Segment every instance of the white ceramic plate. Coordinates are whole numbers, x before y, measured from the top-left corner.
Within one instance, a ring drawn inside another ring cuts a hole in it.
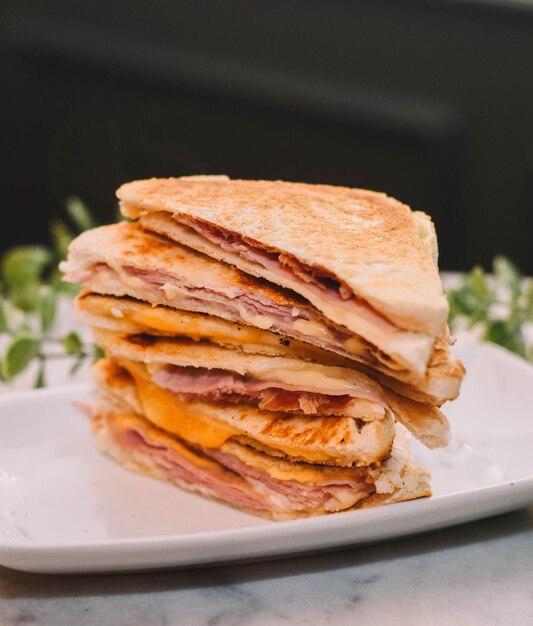
[[[268,522],[166,485],[128,472],[94,450],[88,421],[71,403],[89,396],[85,386],[13,394],[0,399],[0,564],[17,569],[35,572],[95,572],[145,569],[255,559],[378,541],[451,525],[519,508],[533,502],[533,368],[507,352],[489,345],[464,345],[458,352],[469,370],[460,399],[449,406],[448,413],[456,435],[449,449],[429,451],[415,445],[415,458],[432,469],[434,497],[372,509],[288,522]]]

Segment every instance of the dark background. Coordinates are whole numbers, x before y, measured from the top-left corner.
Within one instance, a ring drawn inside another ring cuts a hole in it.
[[[114,220],[114,189],[123,181],[142,177],[225,172],[233,177],[299,180],[367,187],[384,191],[433,216],[439,232],[442,268],[465,269],[478,261],[488,266],[493,255],[503,251],[531,275],[533,268],[533,3],[518,2],[370,0],[75,0],[4,0],[0,5],[1,128],[4,157],[1,186],[3,203],[0,250],[12,244],[46,240],[50,217],[61,214],[66,196],[79,195],[104,222]]]

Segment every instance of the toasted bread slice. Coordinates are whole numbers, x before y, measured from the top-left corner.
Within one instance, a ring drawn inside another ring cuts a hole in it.
[[[381,193],[359,189],[278,181],[231,180],[220,177],[178,178],[141,180],[125,184],[116,191],[124,211],[129,216],[158,211],[166,212],[179,222],[185,217],[231,233],[235,233],[269,251],[285,253],[312,267],[332,275],[340,282],[401,328],[436,336],[443,332],[447,317],[448,307],[435,264],[419,235],[417,222],[409,207]],[[313,303],[331,319],[350,328],[350,319],[335,311],[328,302],[316,299]],[[281,284],[294,290],[294,285]],[[296,290],[307,298],[309,294]],[[239,263],[237,254],[232,260]]]

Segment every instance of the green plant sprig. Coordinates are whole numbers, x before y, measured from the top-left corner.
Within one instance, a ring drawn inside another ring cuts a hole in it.
[[[69,198],[66,203],[66,211],[71,225],[59,219],[54,220],[50,226],[52,246],[32,245],[13,247],[3,254],[0,260],[0,337],[3,349],[0,353],[0,381],[10,381],[25,370],[33,362],[38,361],[38,371],[34,386],[41,387],[46,383],[45,375],[47,362],[58,359],[72,359],[71,373],[75,373],[87,358],[97,358],[101,352],[91,344],[85,344],[76,332],[71,331],[60,337],[51,334],[57,318],[58,299],[62,294],[73,296],[78,290],[76,286],[62,282],[57,264],[66,257],[69,243],[78,233],[98,225],[88,209],[78,198]]]
[[[528,360],[533,362],[533,345],[527,342],[524,332],[524,325],[533,322],[533,280],[524,278],[517,267],[505,256],[498,256],[493,259],[492,274],[488,276],[481,267],[477,266],[461,278],[460,283],[457,287],[449,290],[450,313],[449,320],[452,330],[457,330],[462,325],[469,329],[479,330],[482,340],[500,345]]]

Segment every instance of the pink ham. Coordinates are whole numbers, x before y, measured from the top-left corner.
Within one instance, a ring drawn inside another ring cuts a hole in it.
[[[272,513],[276,516],[296,512],[311,513],[327,511],[332,512],[348,508],[375,491],[374,484],[354,473],[353,477],[332,478],[316,483],[301,483],[294,480],[276,480],[265,471],[248,465],[234,456],[218,449],[190,448],[196,454],[209,457],[219,463],[218,467],[197,464],[175,452],[171,447],[160,442],[154,443],[140,428],[131,426],[121,430],[112,424],[111,433],[122,454],[146,465],[155,468],[160,476],[184,489],[219,499],[233,506]]]
[[[392,332],[399,330],[397,326],[388,320],[365,302],[357,298],[349,288],[338,280],[335,276],[317,268],[303,263],[291,255],[266,250],[257,243],[247,239],[238,234],[192,218],[188,216],[178,216],[176,220],[191,228],[211,242],[225,250],[262,266],[281,278],[301,281],[316,293],[326,297],[347,310],[372,322],[385,331]]]
[[[217,401],[221,400],[236,401],[241,396],[245,399],[260,399],[259,408],[271,410],[295,410],[310,414],[323,413],[330,409],[340,409],[346,406],[352,398],[361,398],[386,406],[384,399],[372,388],[361,381],[351,394],[341,393],[326,394],[309,385],[305,388],[276,381],[263,381],[240,375],[230,371],[215,369],[208,370],[201,368],[169,366],[153,374],[153,382],[175,393],[194,395],[208,401]]]
[[[297,307],[282,305],[256,292],[247,292],[241,289],[236,292],[235,286],[227,293],[204,287],[189,286],[179,282],[174,277],[158,272],[150,272],[127,266],[121,268],[126,275],[141,279],[148,288],[160,289],[168,284],[181,290],[180,299],[189,298],[197,303],[203,303],[205,312],[238,322],[248,324],[250,319],[262,316],[271,320],[270,330],[285,333],[297,339],[305,341],[309,338],[295,327],[295,322],[301,321],[306,322],[310,321],[319,324],[325,329],[321,336],[313,337],[314,343],[320,347],[350,357],[350,353],[346,350],[344,342],[353,336],[351,332],[346,329],[342,329],[323,319],[310,307],[304,304]],[[97,271],[103,269],[99,267]]]
[[[290,341],[287,336],[305,342],[309,342],[309,331],[304,325],[309,322],[318,331],[312,335],[314,345],[350,359],[377,361],[394,368],[394,362],[384,354],[376,350],[361,338],[357,338],[347,329],[336,325],[320,315],[318,311],[303,301],[297,306],[279,304],[265,295],[235,286],[224,288],[199,287],[162,272],[147,271],[124,265],[118,271],[105,263],[96,263],[91,268],[85,286],[91,289],[93,279],[98,286],[97,291],[117,295],[127,295],[154,303],[217,316],[230,321],[255,326],[259,317],[265,323],[261,327],[283,335],[279,340],[283,345],[289,345]],[[348,341],[357,343],[353,353],[347,347]],[[64,279],[69,280],[74,274],[68,273]],[[136,284],[131,284],[130,279],[136,280]]]
[[[352,398],[346,395],[333,397],[321,394],[303,393],[279,390],[277,389],[270,389],[262,392],[259,408],[275,412],[300,411],[307,415],[326,414],[333,410],[337,411],[345,408]]]
[[[236,506],[254,509],[268,509],[268,499],[261,493],[248,489],[246,484],[231,472],[225,470],[221,467],[219,471],[215,471],[211,468],[196,464],[175,452],[171,448],[160,443],[155,444],[139,429],[131,427],[125,430],[113,429],[113,435],[122,452],[132,456],[138,461],[145,462],[149,460],[163,475],[165,479],[185,489],[199,492],[205,495],[219,498]]]
[[[335,494],[341,490],[350,491],[355,498],[352,504],[369,495],[374,491],[374,484],[359,477],[354,474],[354,478],[331,479],[316,483],[302,483],[292,480],[281,481],[273,478],[265,471],[250,466],[234,456],[217,449],[209,449],[207,454],[229,469],[246,479],[259,482],[262,486],[287,498],[293,509],[304,510],[311,505],[323,505],[326,510],[340,510],[334,508]]]

